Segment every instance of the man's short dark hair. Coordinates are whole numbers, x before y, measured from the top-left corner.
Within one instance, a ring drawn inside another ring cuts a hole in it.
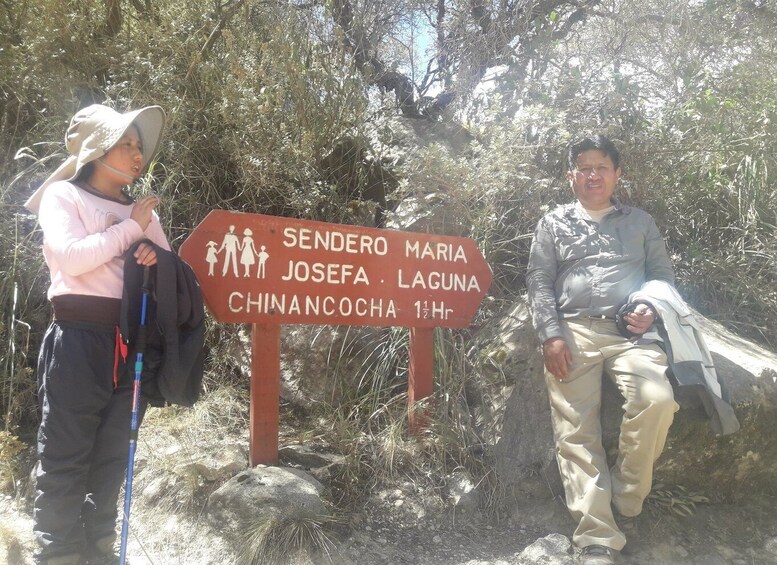
[[[590,137],[585,138],[570,146],[568,156],[569,170],[575,170],[577,163],[577,157],[583,152],[591,150],[600,150],[611,159],[616,171],[620,165],[620,156],[619,152],[611,140],[602,135],[595,135]]]

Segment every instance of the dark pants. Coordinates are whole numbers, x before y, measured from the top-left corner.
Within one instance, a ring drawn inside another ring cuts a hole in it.
[[[41,560],[58,555],[81,554],[99,539],[115,535],[118,495],[124,479],[127,463],[133,382],[124,359],[118,358],[118,386],[114,387],[114,373],[116,330],[113,326],[75,322],[55,322],[48,329],[41,348],[38,364],[38,392],[42,415],[38,436],[37,494],[34,507],[34,531],[41,548],[37,558]]]

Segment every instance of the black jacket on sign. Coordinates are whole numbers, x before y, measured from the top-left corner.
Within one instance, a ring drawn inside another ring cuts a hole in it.
[[[197,401],[200,395],[204,361],[205,315],[201,290],[193,270],[173,252],[165,250],[147,240],[142,241],[156,248],[157,264],[150,268],[150,292],[147,304],[146,318],[147,332],[141,379],[141,395],[153,406],[172,404],[191,406]],[[136,342],[141,319],[144,268],[131,258],[140,241],[132,246],[128,252],[124,267],[124,286],[121,310],[120,329],[129,346],[128,364],[134,376],[134,365],[136,358]]]

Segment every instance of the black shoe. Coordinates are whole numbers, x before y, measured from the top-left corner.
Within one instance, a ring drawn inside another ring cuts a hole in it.
[[[85,563],[88,565],[119,565],[120,561],[120,556],[114,550],[115,536],[109,536],[100,540],[89,548],[86,554]],[[129,561],[125,559],[125,565],[129,565]]]
[[[86,553],[86,565],[119,565],[120,559],[119,554],[113,551],[113,544],[110,546],[92,546]],[[129,559],[124,560],[125,565],[129,565]]]
[[[35,563],[39,565],[81,565],[83,562],[82,558],[80,554],[68,554],[66,555],[62,555],[50,557],[40,557],[36,556]]]
[[[639,531],[639,526],[638,522],[639,516],[625,516],[616,511],[614,511],[614,518],[619,528],[627,538],[633,540],[638,537]]]
[[[120,555],[113,553],[109,553],[110,554],[91,555],[87,557],[85,563],[88,565],[119,565],[120,561]],[[129,559],[125,559],[125,565],[130,565]]]
[[[590,545],[582,548],[579,558],[580,565],[615,565],[615,551],[611,548],[601,545]]]

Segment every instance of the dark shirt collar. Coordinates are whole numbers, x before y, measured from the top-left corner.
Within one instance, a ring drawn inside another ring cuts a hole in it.
[[[122,190],[123,199],[114,198],[103,193],[97,190],[87,183],[83,181],[76,181],[71,184],[82,190],[103,199],[125,205],[132,204],[136,201],[128,194],[126,188]]]

